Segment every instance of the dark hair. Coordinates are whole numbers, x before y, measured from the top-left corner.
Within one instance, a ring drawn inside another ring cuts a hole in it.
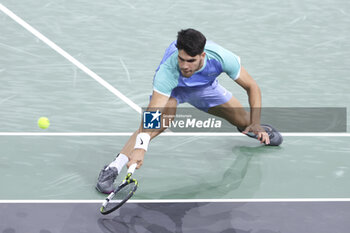
[[[178,32],[177,41],[176,47],[180,50],[184,50],[187,54],[193,57],[197,55],[199,55],[203,53],[206,42],[206,39],[204,35],[200,32],[196,30],[192,29],[185,29],[187,30],[182,30]]]

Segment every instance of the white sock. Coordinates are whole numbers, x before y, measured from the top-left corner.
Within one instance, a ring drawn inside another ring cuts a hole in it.
[[[118,171],[118,173],[120,173],[123,167],[127,164],[129,160],[127,156],[123,154],[119,154],[114,161],[111,162],[106,169],[109,167],[116,167]]]

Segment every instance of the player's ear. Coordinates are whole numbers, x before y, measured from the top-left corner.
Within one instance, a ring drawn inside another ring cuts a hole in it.
[[[206,54],[205,52],[204,52],[200,55],[201,57],[202,58],[204,59]]]

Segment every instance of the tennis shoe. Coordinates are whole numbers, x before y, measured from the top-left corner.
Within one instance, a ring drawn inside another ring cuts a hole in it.
[[[270,125],[266,124],[261,124],[261,127],[265,130],[268,135],[270,140],[270,144],[266,144],[269,146],[278,146],[283,142],[283,138],[281,134],[274,128]],[[258,135],[257,135],[252,132],[248,132],[246,135],[252,138],[258,139]],[[237,128],[240,132],[244,131],[237,127]]]
[[[106,165],[101,171],[99,175],[98,180],[96,187],[97,190],[102,193],[109,194],[114,191],[114,182],[118,174],[118,171],[116,167],[109,167]]]

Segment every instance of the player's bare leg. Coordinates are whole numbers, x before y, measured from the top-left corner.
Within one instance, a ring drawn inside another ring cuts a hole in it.
[[[234,97],[232,97],[229,101],[223,104],[213,107],[208,110],[208,114],[209,113],[213,115],[218,116],[225,119],[229,122],[237,127],[242,128],[240,129],[247,127],[250,123],[250,113],[246,111],[245,110],[238,100]]]

